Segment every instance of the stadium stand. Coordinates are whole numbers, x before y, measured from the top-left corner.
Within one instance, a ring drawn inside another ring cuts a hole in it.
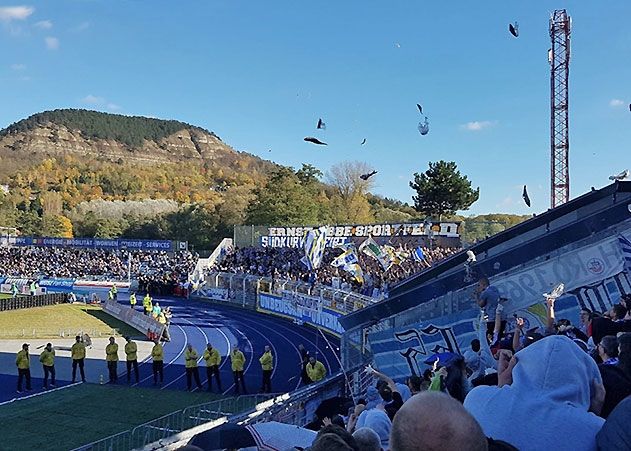
[[[392,266],[388,271],[384,272],[377,261],[362,254],[358,254],[360,265],[364,271],[365,284],[361,285],[354,280],[348,273],[332,266],[331,263],[342,251],[338,249],[326,249],[324,255],[322,263],[315,273],[315,281],[309,270],[300,261],[304,254],[303,249],[291,248],[275,248],[246,247],[235,249],[210,269],[212,271],[264,276],[281,280],[300,281],[331,286],[335,278],[341,281],[339,288],[354,291],[369,296],[378,297],[383,293],[387,293],[389,287],[417,273],[458,252],[461,249],[440,247],[431,248],[422,248],[425,260],[420,263],[409,256],[399,264]],[[412,249],[404,249],[408,255]]]
[[[139,251],[87,249],[78,249],[58,247],[29,247],[8,247],[0,248],[0,274],[9,277],[40,278],[75,278],[113,280],[127,280],[128,276],[138,280],[140,292],[149,289],[152,293],[163,294],[171,294],[180,283],[186,281],[193,270],[197,261],[197,255],[187,251],[168,253],[164,251]]]
[[[258,436],[256,444],[267,439],[253,423],[275,420],[318,431],[309,449],[362,449],[359,444],[376,434],[379,444],[373,449],[410,450],[420,449],[533,450],[553,447],[563,450],[627,449],[631,440],[628,424],[631,387],[631,281],[631,183],[619,183],[587,194],[472,247],[478,261],[465,263],[468,257],[464,251],[394,287],[389,298],[339,318],[346,329],[342,342],[342,357],[346,371],[337,396],[324,400],[309,414],[289,414],[291,407],[301,403],[296,399],[230,418],[211,429],[237,431]],[[181,437],[184,443],[199,444],[221,435],[198,431],[198,435]],[[279,450],[305,446],[296,430],[294,443],[276,441]],[[368,384],[353,383],[363,377],[369,380]]]

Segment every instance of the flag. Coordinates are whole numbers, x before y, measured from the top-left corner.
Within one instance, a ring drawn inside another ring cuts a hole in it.
[[[624,262],[623,267],[626,272],[631,273],[631,241],[622,235],[618,235],[618,238],[622,253]]]
[[[392,264],[390,256],[385,252],[382,249],[372,238],[373,237],[369,237],[360,245],[359,250],[365,254],[377,260],[381,265],[384,271],[388,270]]]
[[[312,271],[319,268],[326,245],[326,239],[328,227],[323,226],[316,229],[310,229],[305,233],[304,242],[305,258],[304,256],[300,261]]]
[[[364,283],[363,270],[362,272],[361,266],[357,263],[352,263],[344,266],[343,269],[348,272],[354,277],[357,282],[363,285]]]
[[[423,249],[419,246],[413,251],[412,256],[415,261],[419,263],[423,262],[425,259],[424,252],[423,254]]]
[[[358,263],[358,257],[354,249],[350,248],[341,254],[337,257],[331,262],[331,266],[336,267],[343,267],[347,265],[354,264]]]
[[[344,251],[351,249],[355,250],[355,244],[351,241],[349,241],[347,242],[335,245],[333,245],[333,248],[340,249]]]
[[[400,265],[401,262],[401,258],[400,258],[397,250],[392,246],[388,245],[383,245],[383,249],[390,259],[391,263],[396,265]]]

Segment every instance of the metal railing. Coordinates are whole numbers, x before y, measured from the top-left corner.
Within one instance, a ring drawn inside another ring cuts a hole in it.
[[[268,277],[218,272],[205,273],[205,282],[199,288],[198,293],[214,289],[226,290],[226,295],[220,300],[249,308],[256,308],[256,295],[260,292],[276,294],[290,293],[296,296],[306,296],[319,300],[323,306],[347,314],[379,301],[377,299],[356,293],[330,287],[309,284],[297,281],[274,279]]]
[[[0,329],[0,339],[19,338],[70,338],[74,339],[78,334],[82,336],[86,334],[93,338],[116,336],[123,336],[119,329],[110,329],[109,331],[101,329],[84,329],[62,328],[38,328],[30,327],[28,328]]]
[[[5,298],[0,299],[0,311],[24,309],[53,305],[67,302],[68,295],[64,293],[50,293],[52,294],[34,295],[26,295],[28,296],[18,295],[17,297]]]
[[[237,414],[220,416],[219,412],[210,412],[210,416],[202,412],[195,412],[195,417],[204,421],[169,438],[161,438],[146,446],[143,450],[170,450],[187,443],[194,435],[221,425],[226,422],[244,425],[267,421],[275,421],[302,426],[306,425],[313,417],[318,406],[326,399],[337,396],[349,396],[349,390],[354,384],[348,383],[341,372],[318,383],[303,387],[294,392],[271,396],[263,402],[259,402],[252,408]]]
[[[251,409],[256,405],[275,396],[271,394],[258,394],[256,395],[244,395],[234,398],[227,398],[185,408],[171,413],[137,426],[132,429],[104,438],[77,448],[72,451],[127,451],[140,448],[152,443],[161,441],[184,431],[216,419],[233,415],[243,411]]]

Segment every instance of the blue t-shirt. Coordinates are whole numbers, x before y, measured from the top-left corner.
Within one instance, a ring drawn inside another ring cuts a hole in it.
[[[480,295],[480,299],[487,302],[484,308],[486,313],[488,316],[488,321],[494,321],[495,317],[496,309],[498,305],[500,296],[499,292],[495,286],[489,285]]]

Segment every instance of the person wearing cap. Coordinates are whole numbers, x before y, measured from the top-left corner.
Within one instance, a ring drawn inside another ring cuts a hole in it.
[[[106,358],[109,375],[109,382],[113,383],[117,382],[117,373],[118,351],[118,344],[115,343],[115,338],[110,336],[109,340],[109,344],[107,345],[105,350],[106,354]]]
[[[76,338],[76,342],[72,345],[71,349],[72,367],[72,383],[74,383],[76,379],[76,370],[78,366],[79,368],[82,382],[85,382],[84,362],[86,355],[86,345],[81,341],[81,336],[77,335]]]
[[[49,374],[51,382],[50,385],[55,388],[55,369],[54,365],[55,353],[51,343],[47,343],[46,347],[44,349],[40,355],[39,360],[43,364],[44,378],[43,385],[45,389],[48,389],[48,382]]]
[[[185,368],[187,380],[187,387],[189,391],[191,391],[192,385],[192,378],[194,377],[198,388],[201,390],[202,389],[197,361],[199,357],[197,352],[190,343],[184,353],[185,359]]]
[[[239,395],[239,381],[240,381],[244,394],[247,392],[244,380],[244,373],[245,357],[243,353],[239,350],[238,344],[235,344],[231,353],[230,352],[231,367],[233,374],[235,389],[235,393]]]
[[[18,369],[17,392],[20,393],[22,392],[22,384],[24,378],[26,381],[26,390],[28,391],[32,390],[31,385],[30,362],[29,351],[29,344],[24,343],[21,350],[17,353],[16,361],[16,365]]]
[[[137,357],[137,345],[130,337],[126,337],[127,342],[124,349],[126,356],[127,380],[128,384],[131,380],[131,370],[133,365],[134,370],[136,383],[140,382],[139,381],[139,373]]]
[[[158,374],[160,377],[160,384],[162,384],[164,379],[163,370],[164,365],[163,364],[164,356],[163,352],[163,348],[158,339],[154,339],[154,345],[151,352],[152,360],[152,369],[153,373],[154,385],[157,385],[158,381]]]
[[[212,391],[212,379],[213,375],[215,376],[219,390],[222,393],[222,388],[220,376],[219,365],[221,361],[221,357],[218,350],[212,346],[212,344],[208,343],[207,348],[204,352],[203,357],[206,363],[208,384],[208,391]]]

